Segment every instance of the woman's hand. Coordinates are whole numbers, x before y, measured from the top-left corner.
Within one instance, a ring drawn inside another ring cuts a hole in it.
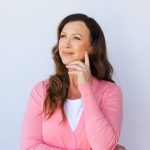
[[[77,76],[78,85],[84,83],[91,83],[92,81],[92,77],[90,67],[89,58],[87,52],[85,52],[85,63],[84,63],[81,61],[74,61],[67,65],[65,66],[67,67],[69,71],[67,72],[70,74],[76,74]]]
[[[122,145],[117,145],[114,150],[126,150],[125,147],[121,146]]]

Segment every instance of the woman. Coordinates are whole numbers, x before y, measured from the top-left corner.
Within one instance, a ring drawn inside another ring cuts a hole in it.
[[[120,88],[116,85],[112,79],[112,75],[113,69],[107,58],[105,41],[103,33],[100,27],[95,20],[83,14],[72,14],[62,20],[58,28],[57,44],[53,48],[52,53],[56,68],[54,75],[51,75],[49,79],[40,82],[32,89],[24,119],[21,140],[21,150],[96,150],[122,150],[122,148],[116,147],[119,137],[122,118],[122,96]]]

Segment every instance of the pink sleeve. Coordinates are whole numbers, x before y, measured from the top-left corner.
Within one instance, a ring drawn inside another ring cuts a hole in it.
[[[120,88],[115,84],[109,84],[105,90],[102,95],[97,98],[95,96],[92,92],[91,85],[88,83],[83,84],[79,85],[79,90],[80,90],[84,108],[85,122],[87,138],[92,149],[95,150],[113,150],[115,147],[119,139],[120,130],[121,126],[122,118],[122,96]],[[97,89],[97,93],[98,91],[102,89]],[[100,99],[102,100],[98,100],[99,99]]]
[[[40,114],[42,111],[43,104],[42,102],[44,97],[43,90],[43,86],[42,82],[40,82],[33,88],[30,94],[29,100],[24,116],[23,125],[21,133],[21,150],[62,150],[59,148],[52,147],[43,143],[42,136],[42,115]]]

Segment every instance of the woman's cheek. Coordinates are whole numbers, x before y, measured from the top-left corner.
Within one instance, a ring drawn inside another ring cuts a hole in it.
[[[79,60],[83,60],[84,59],[85,51],[81,50],[78,52],[78,56]]]

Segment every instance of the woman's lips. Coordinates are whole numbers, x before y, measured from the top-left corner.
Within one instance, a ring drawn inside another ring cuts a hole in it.
[[[63,52],[64,57],[65,56],[69,56],[75,53],[71,52]]]

